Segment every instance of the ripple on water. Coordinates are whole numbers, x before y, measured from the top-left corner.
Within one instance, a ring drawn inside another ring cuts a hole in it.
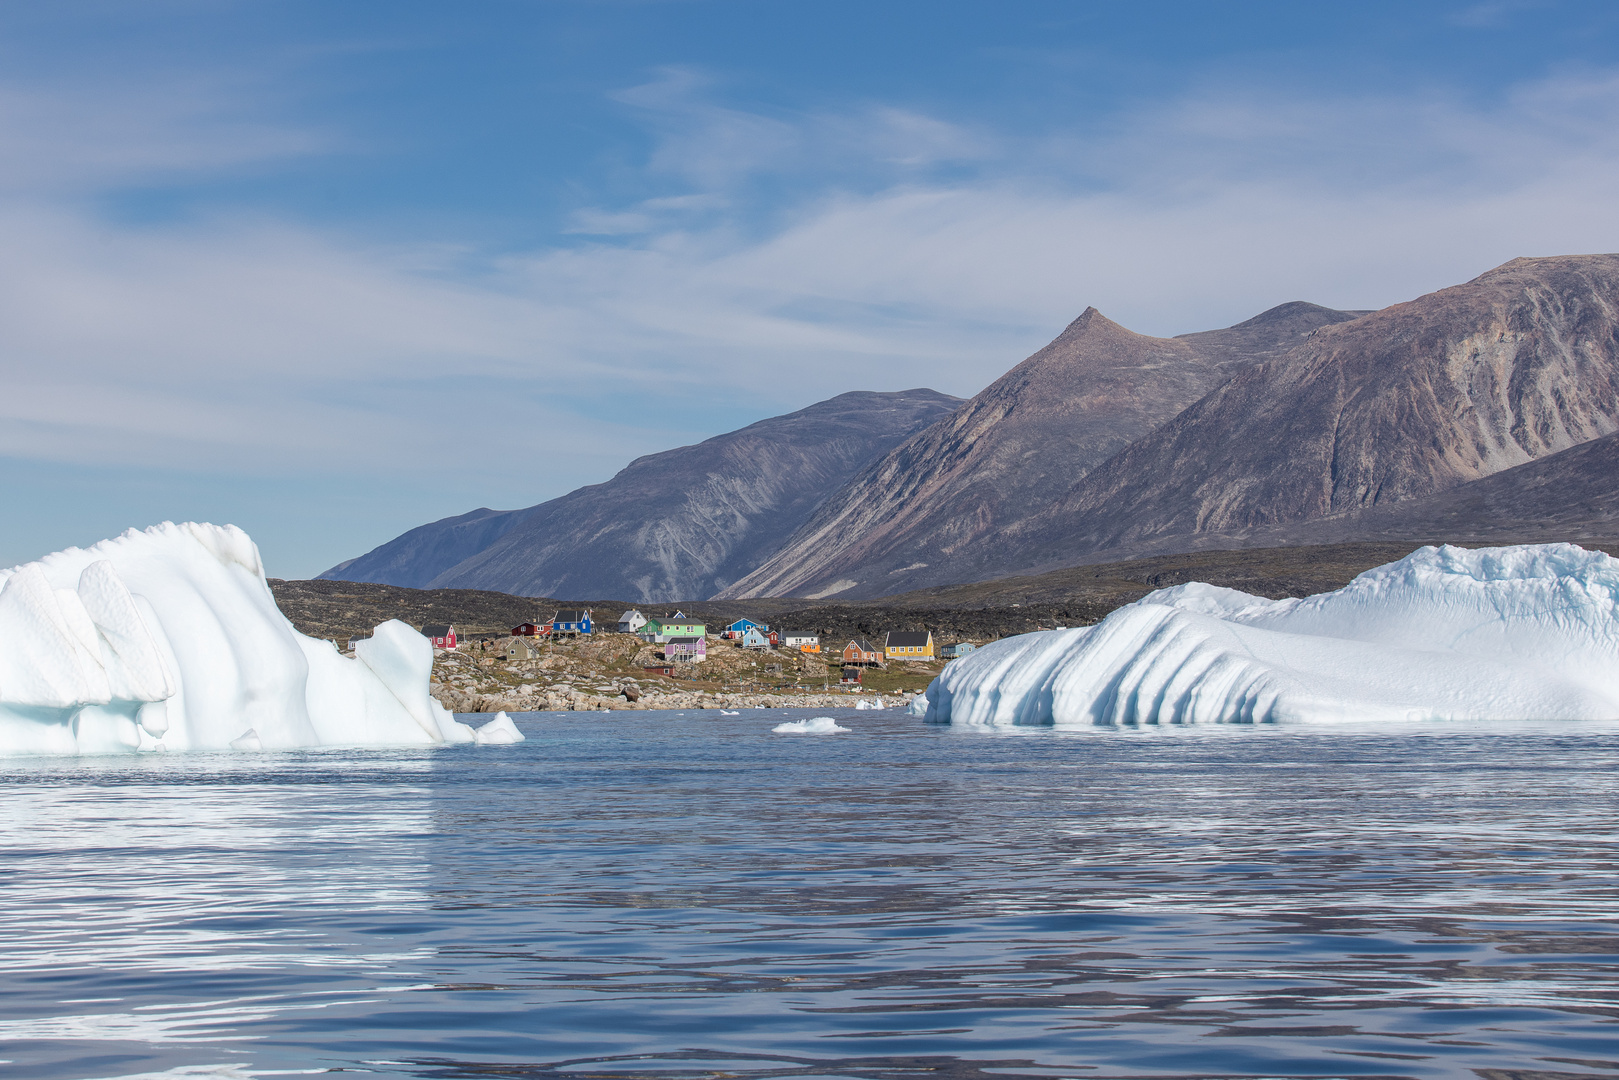
[[[424,751],[205,755],[0,763],[8,820],[0,885],[0,1056],[19,1077],[254,1076],[285,1070],[344,1069],[416,1077],[898,1077],[1619,1075],[1614,728],[1536,726],[983,733],[930,727],[894,713],[845,713],[839,739],[782,739],[775,710],[757,715],[557,714],[517,716],[530,740],[517,746]]]

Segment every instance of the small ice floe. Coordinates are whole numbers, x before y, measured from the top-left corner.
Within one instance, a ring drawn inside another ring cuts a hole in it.
[[[736,716],[740,715],[740,711],[728,711],[722,709],[720,713],[721,715],[730,716]]]
[[[229,743],[231,748],[237,750],[259,751],[263,749],[261,741],[255,729],[249,728],[241,735]]]
[[[519,730],[506,712],[501,711],[490,721],[474,730],[475,741],[479,745],[506,745],[524,741],[525,737]]]
[[[885,704],[879,696],[875,701],[859,700],[854,707],[858,710],[881,710],[885,709]]]
[[[772,728],[772,733],[817,734],[847,733],[850,729],[838,725],[834,718],[827,716],[782,723]]]

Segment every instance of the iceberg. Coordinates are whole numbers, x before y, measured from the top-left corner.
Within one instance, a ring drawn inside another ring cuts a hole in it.
[[[773,733],[802,734],[820,734],[847,733],[850,729],[839,725],[833,717],[826,716],[781,723],[771,729]]]
[[[479,745],[508,745],[523,741],[525,737],[506,712],[500,711],[488,722],[474,730],[474,741]]]
[[[168,522],[81,549],[73,548],[0,573],[0,754],[91,754],[161,750],[270,750],[323,746],[402,746],[473,742],[478,737],[429,696],[432,644],[403,622],[385,621],[346,658],[330,642],[301,635],[280,612],[268,587],[256,545],[235,526]],[[483,741],[514,741],[501,729]]]
[[[1424,546],[1399,561],[1369,570],[1336,592],[1276,601],[1199,583],[1158,590],[1090,627],[1026,634],[996,642],[954,662],[911,705],[911,712],[930,721],[965,725],[1087,727],[1096,725],[1619,718],[1619,560],[1570,543],[1475,549]]]

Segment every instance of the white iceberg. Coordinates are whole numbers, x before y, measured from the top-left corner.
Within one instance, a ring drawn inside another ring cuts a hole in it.
[[[771,729],[773,733],[812,734],[846,733],[850,730],[837,724],[834,718],[827,716],[787,722],[777,725]]]
[[[1094,627],[1032,633],[997,642],[951,664],[911,706],[912,713],[936,722],[997,726],[1385,720],[1619,719],[1619,560],[1569,544],[1478,549],[1424,547],[1397,562],[1370,570],[1336,592],[1277,601],[1196,583],[1159,591],[1114,612]]]
[[[499,711],[493,719],[474,730],[475,742],[480,745],[508,745],[523,741],[525,737],[505,711]]]
[[[400,621],[385,622],[346,659],[331,642],[303,636],[280,612],[266,583],[257,547],[235,526],[167,523],[81,549],[70,549],[0,573],[0,755],[109,753],[141,750],[270,749],[322,746],[393,746],[472,742],[476,735],[428,695],[433,651],[429,641]]]

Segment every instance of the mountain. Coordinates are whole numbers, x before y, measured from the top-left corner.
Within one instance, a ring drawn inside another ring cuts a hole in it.
[[[1233,327],[1167,339],[1136,335],[1089,308],[1058,337],[956,411],[875,461],[823,505],[789,543],[755,571],[722,592],[722,596],[872,597],[933,584],[978,580],[1010,572],[1000,540],[1003,531],[1065,499],[1078,478],[1165,423],[1244,368],[1281,356],[1317,330],[1362,315],[1298,302],[1283,305]]]
[[[1165,341],[1138,337],[1089,311],[1055,342],[954,414],[863,471],[774,556],[727,594],[865,597],[1134,556],[1266,543],[1305,533],[1338,540],[1384,535],[1399,514],[1359,515],[1436,495],[1600,438],[1619,428],[1619,255],[1516,259],[1471,281],[1360,317],[1289,305],[1228,330]],[[956,445],[941,436],[975,416],[984,420]],[[1086,446],[1110,451],[1105,462],[1086,455]],[[1307,522],[1338,520],[1311,533]],[[1023,372],[1047,375],[1036,388]]]
[[[610,480],[520,511],[479,510],[418,527],[362,556],[327,570],[319,578],[427,588],[471,588],[535,596],[622,597],[642,602],[707,598],[753,568],[786,540],[828,495],[842,487],[861,467],[956,408],[961,400],[925,388],[895,393],[853,392],[692,445],[638,458]]]
[[[1586,442],[1552,455],[1432,495],[1298,524],[1255,531],[1244,538],[1252,543],[1324,544],[1348,539],[1372,541],[1470,541],[1496,544],[1538,542],[1610,543],[1619,536],[1619,432]]]
[[[1066,565],[1114,552],[1189,550],[1222,536],[1238,536],[1420,499],[1557,453],[1619,430],[1619,255],[1516,259],[1469,282],[1317,332],[1285,357],[1244,370],[1158,431],[1138,441],[1090,474],[1061,501],[1022,524],[1010,543],[1031,567]]]

